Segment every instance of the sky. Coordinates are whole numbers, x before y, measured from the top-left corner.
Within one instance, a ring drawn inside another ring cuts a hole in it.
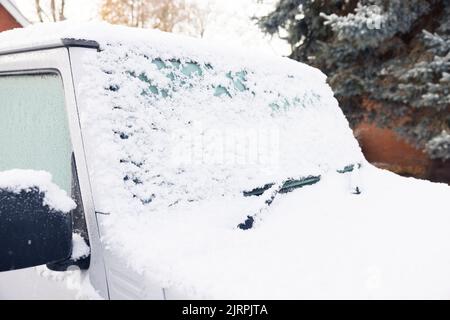
[[[276,37],[271,37],[263,34],[251,19],[254,16],[261,16],[271,11],[274,7],[276,0],[190,0],[203,7],[208,6],[211,13],[206,25],[206,30],[204,35],[204,39],[216,42],[222,41],[245,47],[252,47],[261,50],[279,55],[289,55],[289,45],[284,41]],[[66,0],[66,17],[70,20],[78,22],[100,20],[98,12],[102,0]],[[14,0],[17,6],[30,21],[37,21],[37,18],[34,5],[35,0]],[[46,0],[41,0],[45,3]]]

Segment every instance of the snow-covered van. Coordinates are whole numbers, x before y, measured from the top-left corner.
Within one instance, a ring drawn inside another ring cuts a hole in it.
[[[450,187],[404,177],[373,167],[366,161],[321,71],[291,60],[221,45],[212,46],[204,41],[160,32],[97,24],[74,27],[69,22],[36,26],[0,33],[0,298],[176,299],[189,298],[231,299],[368,298],[450,298]]]

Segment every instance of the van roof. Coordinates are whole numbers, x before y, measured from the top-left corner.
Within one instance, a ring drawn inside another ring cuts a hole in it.
[[[32,51],[60,47],[80,47],[100,49],[110,43],[118,43],[130,45],[137,45],[144,42],[156,44],[172,51],[181,49],[191,56],[197,56],[226,55],[240,59],[244,59],[244,63],[252,63],[255,59],[262,62],[264,61],[279,65],[285,65],[285,69],[297,67],[301,64],[292,60],[280,57],[270,52],[261,52],[256,48],[242,48],[219,42],[215,43],[210,41],[161,31],[154,29],[133,28],[109,24],[105,22],[91,22],[75,23],[71,21],[64,21],[55,23],[41,23],[6,31],[0,33],[0,54],[8,54],[17,52]],[[316,76],[327,78],[319,71],[315,69]],[[312,68],[303,64],[302,69]]]
[[[133,28],[109,24],[105,22],[89,22],[75,23],[71,21],[65,21],[54,23],[43,23],[35,24],[22,28],[18,28],[6,31],[0,33],[0,54],[39,50],[58,47],[82,47],[98,49],[103,45],[111,42],[134,43],[145,41],[150,42],[161,41],[162,38],[167,46],[170,43],[180,46],[199,46],[203,52],[227,50],[229,52],[234,51],[235,55],[240,51],[245,54],[249,49],[241,50],[223,43],[218,43],[214,45],[201,39],[170,33],[164,32],[154,29],[149,29]],[[275,55],[268,53],[262,53],[274,59]],[[261,51],[257,53],[261,56]]]
[[[0,55],[41,50],[64,47],[81,47],[95,49],[99,49],[100,45],[94,38],[90,31],[107,27],[99,23],[74,24],[68,21],[56,23],[43,23],[31,25],[24,28],[18,28],[6,31],[0,33]],[[105,38],[105,36],[100,38]]]

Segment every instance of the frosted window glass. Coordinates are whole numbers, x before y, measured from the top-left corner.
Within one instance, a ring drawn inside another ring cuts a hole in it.
[[[58,74],[42,74],[40,75],[16,75],[0,76],[0,171],[18,168],[23,169],[44,170],[51,173],[55,183],[69,194],[71,193],[71,157],[72,149],[64,100],[63,82]]]

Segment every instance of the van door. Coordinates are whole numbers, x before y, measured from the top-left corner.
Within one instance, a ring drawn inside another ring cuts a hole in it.
[[[0,171],[15,169],[23,169],[44,170],[52,174],[54,183],[74,198],[78,206],[74,213],[74,227],[88,242],[81,201],[77,188],[76,167],[73,157],[73,152],[65,103],[64,89],[61,77],[57,72],[42,72],[38,73],[0,75]],[[4,272],[0,272],[0,299],[67,299],[76,298],[78,293],[76,285],[69,289],[65,280],[65,272],[58,273],[48,271],[44,265],[37,268],[31,268]]]

